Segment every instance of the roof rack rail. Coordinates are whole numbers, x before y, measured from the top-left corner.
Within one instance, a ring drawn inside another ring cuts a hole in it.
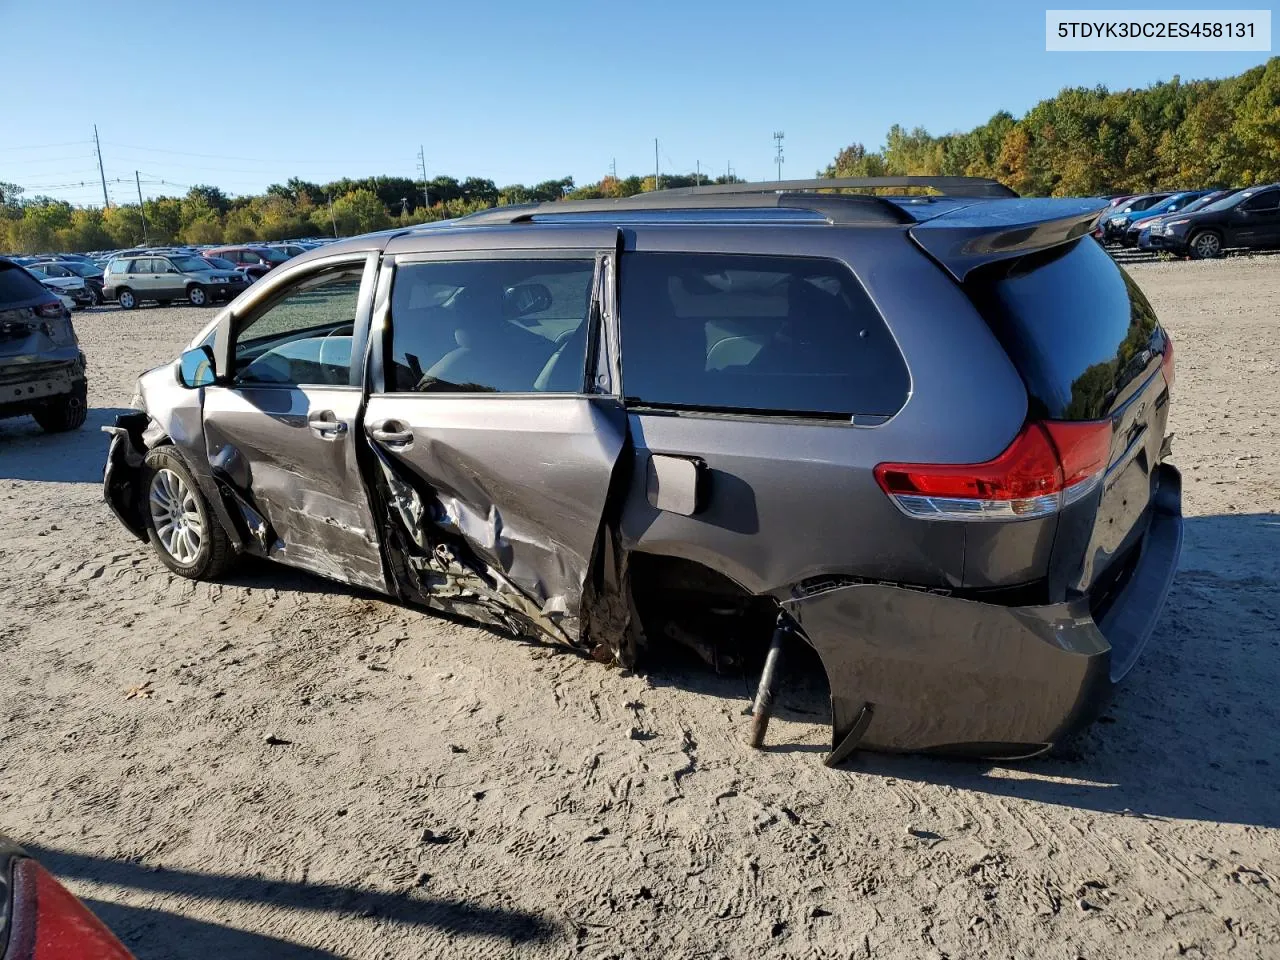
[[[621,198],[552,201],[498,206],[458,218],[457,222],[469,225],[524,223],[543,216],[621,212],[778,208],[808,211],[823,217],[830,224],[880,223],[911,224],[916,220],[889,199],[868,193],[820,193],[815,191],[929,188],[944,191],[947,196],[978,199],[1017,198],[1017,193],[994,180],[969,177],[902,176],[898,177],[840,178],[707,185],[648,192]]]
[[[986,178],[959,176],[886,176],[870,177],[823,178],[765,182],[713,184],[703,186],[674,188],[652,193],[658,196],[748,194],[845,189],[866,190],[917,188],[935,189],[948,196],[968,198],[1017,198],[1019,194],[997,181]]]
[[[685,194],[678,190],[643,193],[624,198],[556,201],[495,207],[458,218],[455,222],[470,225],[523,223],[538,218],[575,214],[704,210],[735,210],[777,208],[807,211],[819,215],[832,225],[877,223],[890,224],[908,224],[916,222],[905,210],[883,198],[865,195],[766,192],[731,194]]]

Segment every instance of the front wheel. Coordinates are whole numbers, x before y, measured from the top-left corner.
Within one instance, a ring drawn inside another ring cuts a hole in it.
[[[162,563],[180,576],[195,580],[213,579],[225,572],[235,558],[230,540],[216,518],[179,453],[171,447],[157,447],[147,453],[142,477],[147,503],[145,514],[148,538]]]
[[[137,305],[137,301],[136,296],[133,291],[127,288],[123,288],[118,293],[117,299],[121,308],[125,310],[133,310]]]
[[[197,285],[192,285],[188,290],[188,298],[192,306],[201,307],[208,305],[209,300],[208,296],[204,288]]]
[[[1189,245],[1190,254],[1193,259],[1205,259],[1217,257],[1221,253],[1222,247],[1221,239],[1217,233],[1207,230],[1196,234],[1191,239]]]
[[[33,417],[43,430],[50,433],[66,432],[80,428],[87,420],[87,385],[82,381],[72,389],[71,393],[52,398],[33,412]]]

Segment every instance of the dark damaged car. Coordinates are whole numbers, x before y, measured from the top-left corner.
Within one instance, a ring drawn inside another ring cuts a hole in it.
[[[83,426],[87,416],[87,385],[84,356],[80,349],[69,310],[59,296],[47,288],[28,271],[10,260],[0,258],[0,418],[31,415],[46,432],[62,432]]]
[[[1022,200],[990,181],[931,179],[948,196],[898,197],[813,192],[814,188],[921,187],[918,178],[810,182],[671,191],[626,199],[498,208],[455,221],[339,242],[290,261],[223,310],[178,359],[141,377],[134,413],[118,419],[106,469],[105,495],[122,522],[182,576],[218,577],[240,553],[256,554],[424,607],[469,615],[517,634],[544,636],[630,665],[654,636],[699,637],[720,646],[796,636],[817,650],[831,685],[834,763],[857,747],[1014,757],[1039,753],[1087,720],[1131,667],[1152,631],[1175,570],[1182,532],[1179,473],[1165,462],[1173,348],[1142,293],[1088,234],[1102,201]]]

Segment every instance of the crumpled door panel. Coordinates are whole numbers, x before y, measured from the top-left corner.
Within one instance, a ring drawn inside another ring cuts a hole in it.
[[[417,565],[434,577],[434,592],[453,592],[460,586],[449,565],[457,563],[482,575],[493,572],[502,582],[489,585],[518,611],[569,642],[580,640],[583,593],[610,493],[614,469],[626,441],[626,417],[618,400],[606,397],[530,396],[444,397],[389,395],[370,398],[365,417],[367,433],[384,468],[392,471],[389,487],[395,521],[429,561]],[[377,427],[390,421],[407,428],[413,439],[407,443],[390,443],[377,439]],[[421,493],[421,506],[413,505],[405,486]]]

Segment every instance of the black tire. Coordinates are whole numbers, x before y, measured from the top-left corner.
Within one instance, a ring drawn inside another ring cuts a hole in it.
[[[128,310],[136,309],[138,303],[136,295],[130,288],[122,287],[117,292],[117,300],[121,309]]]
[[[92,306],[97,307],[104,305],[104,297],[102,291],[96,288],[91,288],[92,298]]]
[[[187,289],[188,299],[192,306],[199,307],[208,306],[212,301],[212,299],[204,288],[197,284],[192,284]]]
[[[225,573],[236,559],[232,544],[196,483],[179,452],[171,446],[161,446],[148,451],[141,474],[141,496],[143,500],[143,515],[148,538],[160,561],[173,572],[191,580],[212,580]],[[176,557],[166,545],[163,534],[156,524],[164,522],[156,516],[166,512],[153,498],[157,483],[161,489],[175,476],[190,496],[182,498],[188,508],[187,515],[196,514],[201,526],[198,545],[189,556]]]
[[[1203,259],[1214,258],[1222,254],[1222,236],[1215,231],[1206,229],[1197,232],[1188,238],[1188,249],[1191,259]]]
[[[47,401],[33,412],[34,419],[45,432],[53,433],[66,432],[82,427],[87,420],[87,384],[82,381],[74,387],[70,393],[53,398]]]

